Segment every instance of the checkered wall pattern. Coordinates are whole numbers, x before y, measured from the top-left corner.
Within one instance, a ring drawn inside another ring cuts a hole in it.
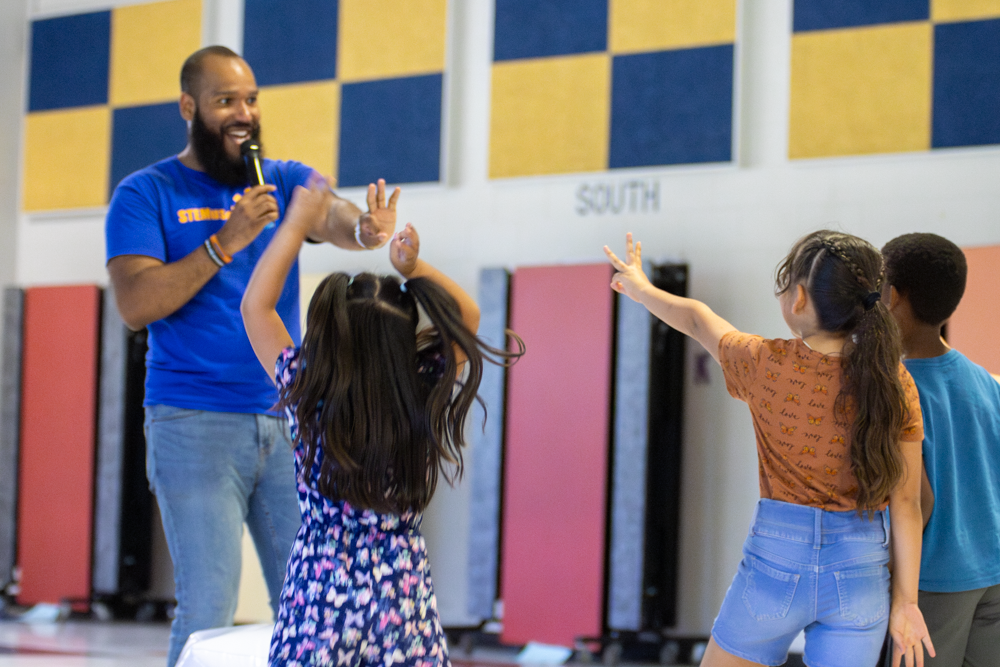
[[[300,160],[322,172],[336,175],[340,186],[363,186],[381,177],[391,184],[441,181],[442,110],[448,0],[245,0],[244,56],[254,70],[260,90],[263,146],[268,157]]]
[[[736,0],[496,0],[494,51],[491,86],[490,177],[496,178],[593,171],[630,167],[732,161]]]
[[[28,81],[28,112],[25,125],[22,207],[27,211],[97,207],[105,205],[116,184],[127,174],[184,148],[187,130],[177,108],[179,70],[186,57],[201,46],[201,0],[170,0],[33,21],[30,26],[30,59]]]
[[[336,175],[340,186],[364,185],[382,176],[392,183],[439,182],[447,0],[245,0],[243,55],[254,70],[260,90],[262,141],[267,157],[299,160],[326,174]],[[177,106],[180,68],[187,56],[201,47],[202,0],[168,0],[32,21],[28,106],[24,152],[23,207],[26,212],[106,206],[114,187],[124,176],[183,149],[187,132]]]
[[[913,151],[1000,143],[1000,0],[795,0],[792,50],[789,157],[806,158]]]

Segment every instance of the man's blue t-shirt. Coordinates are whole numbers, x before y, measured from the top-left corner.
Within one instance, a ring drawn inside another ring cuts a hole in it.
[[[266,227],[250,245],[237,253],[190,301],[170,316],[149,324],[145,404],[227,412],[268,413],[277,401],[277,392],[269,376],[260,365],[247,338],[240,311],[240,302],[254,267],[276,231],[276,223]],[[108,260],[121,255],[146,255],[170,264],[193,252],[224,225],[233,205],[243,194],[244,186],[225,186],[208,175],[185,166],[174,156],[128,176],[116,187],[106,219],[106,244]],[[300,163],[263,160],[264,181],[278,187],[273,194],[279,205],[279,225],[296,185],[305,185],[314,170]],[[276,308],[296,345],[300,339],[299,312],[299,279],[297,262],[290,272]]]
[[[923,458],[935,499],[931,517],[924,532],[919,589],[932,592],[961,592],[1000,584],[1000,384],[984,369],[954,349],[941,356],[903,361],[918,387],[924,422]]]

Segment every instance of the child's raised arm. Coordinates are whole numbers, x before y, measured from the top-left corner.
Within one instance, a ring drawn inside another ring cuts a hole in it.
[[[422,277],[429,279],[444,289],[457,301],[463,322],[473,334],[477,333],[480,320],[480,310],[474,299],[454,281],[437,269],[419,257],[420,238],[412,224],[407,223],[404,229],[396,234],[390,243],[390,259],[395,269],[406,279]]]
[[[326,218],[334,197],[327,183],[317,177],[311,181],[308,188],[296,187],[285,218],[253,271],[241,303],[241,311],[249,340],[259,361],[272,380],[275,364],[282,350],[294,344],[276,309],[276,306],[285,284],[288,274],[296,259],[305,239],[318,220]]]
[[[736,329],[731,324],[716,314],[705,304],[696,300],[677,296],[656,288],[643,272],[641,258],[641,243],[633,243],[632,233],[628,233],[626,239],[626,259],[622,261],[605,245],[604,250],[616,271],[611,282],[612,289],[629,297],[645,306],[652,314],[673,328],[695,339],[710,353],[715,360],[719,362],[719,344],[723,335]]]

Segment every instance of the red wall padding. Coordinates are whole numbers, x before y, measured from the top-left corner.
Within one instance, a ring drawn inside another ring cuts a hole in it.
[[[602,623],[613,306],[608,264],[517,269],[512,278],[510,327],[524,339],[528,353],[509,370],[506,426],[501,573],[501,593],[504,603],[503,642],[518,644],[535,641],[571,646],[575,637],[600,635]]]
[[[18,603],[59,602],[63,598],[86,598],[90,596],[93,498],[100,297],[97,286],[35,287],[25,291],[24,316],[18,538],[18,562],[23,571]]]
[[[963,248],[968,264],[967,286],[962,300],[948,324],[948,342],[974,362],[983,366],[992,373],[1000,375],[1000,348],[996,341],[996,327],[1000,319],[1000,245],[972,248]]]

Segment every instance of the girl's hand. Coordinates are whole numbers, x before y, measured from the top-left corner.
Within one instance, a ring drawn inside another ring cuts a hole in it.
[[[325,221],[335,197],[331,189],[334,179],[314,176],[309,179],[307,187],[296,186],[286,215],[285,224],[300,225],[308,232]]]
[[[604,250],[616,272],[612,277],[611,288],[615,291],[625,295],[638,302],[640,293],[644,289],[652,286],[642,268],[641,253],[641,243],[637,242],[633,244],[632,234],[628,233],[626,237],[626,255],[624,263],[606,245]]]
[[[889,631],[892,638],[892,666],[896,667],[902,664],[906,667],[923,667],[924,659],[924,645],[932,658],[936,655],[930,636],[921,613],[916,603],[908,603],[897,606],[893,605],[890,614]]]
[[[407,223],[402,231],[395,234],[390,245],[390,259],[395,269],[405,278],[410,278],[417,266],[420,242],[417,232],[411,223]]]

